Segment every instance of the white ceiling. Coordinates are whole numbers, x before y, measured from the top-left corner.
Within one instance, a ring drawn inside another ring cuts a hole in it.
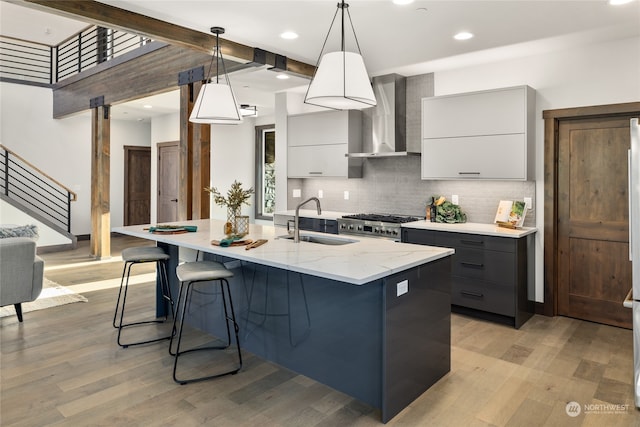
[[[349,9],[369,74],[373,76],[395,72],[406,75],[413,75],[509,57],[522,56],[610,40],[640,35],[640,2],[636,0],[626,5],[612,6],[606,0],[562,1],[537,0],[529,1],[419,1],[403,6],[393,4],[391,0],[349,0]],[[315,64],[336,9],[337,0],[255,1],[153,0],[101,0],[107,4],[208,33],[211,26],[226,27],[224,38],[284,55],[306,63]],[[3,2],[0,6],[0,34],[54,44],[85,25]],[[261,92],[270,87],[269,93],[276,89],[276,82],[283,88],[307,84],[302,78],[284,82],[274,80],[272,72],[262,70],[257,73],[232,74],[232,82],[241,103],[259,103],[249,100],[249,93],[255,90]],[[328,42],[328,50],[336,50],[338,46],[339,24],[337,23]],[[465,41],[454,40],[452,35],[463,30],[472,32],[476,37]],[[300,36],[294,40],[284,40],[279,36],[283,31],[294,31]],[[351,34],[347,32],[347,46],[353,46]]]

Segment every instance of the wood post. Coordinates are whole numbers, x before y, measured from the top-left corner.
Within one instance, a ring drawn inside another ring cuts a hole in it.
[[[211,126],[207,124],[195,124],[188,121],[196,97],[202,86],[201,80],[180,86],[180,178],[179,182],[180,194],[184,197],[179,197],[178,206],[178,220],[197,219],[208,219],[210,214],[209,194],[204,191],[204,187],[209,186],[210,178],[210,140]]]
[[[91,222],[92,226],[90,243],[91,255],[99,259],[110,258],[110,110],[110,105],[100,105],[92,108],[92,148],[91,171]]]

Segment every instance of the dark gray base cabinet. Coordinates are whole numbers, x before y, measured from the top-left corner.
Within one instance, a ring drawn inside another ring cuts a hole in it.
[[[534,313],[534,233],[521,238],[501,237],[462,233],[407,228],[403,228],[402,242],[450,248],[456,249],[452,259],[452,272],[451,284],[452,310],[459,312],[509,324],[519,329]]]

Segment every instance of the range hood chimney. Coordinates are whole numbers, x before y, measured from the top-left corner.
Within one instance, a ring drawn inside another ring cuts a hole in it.
[[[365,142],[364,152],[358,153],[349,153],[348,157],[369,158],[390,157],[395,156],[420,155],[420,153],[406,152],[406,77],[396,74],[390,74],[372,78],[373,89],[377,102],[375,107],[363,110],[365,114],[370,115],[372,132],[370,144]]]

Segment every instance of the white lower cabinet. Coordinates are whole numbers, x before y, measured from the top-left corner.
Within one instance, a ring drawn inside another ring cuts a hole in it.
[[[524,133],[504,135],[478,136],[470,137],[424,139],[422,145],[422,179],[428,180],[449,179],[510,179],[527,180],[526,151],[526,141]]]
[[[324,177],[348,177],[349,159],[345,156],[348,152],[348,146],[345,142],[344,144],[330,144],[316,145],[294,146],[288,148],[288,177],[293,178]]]

